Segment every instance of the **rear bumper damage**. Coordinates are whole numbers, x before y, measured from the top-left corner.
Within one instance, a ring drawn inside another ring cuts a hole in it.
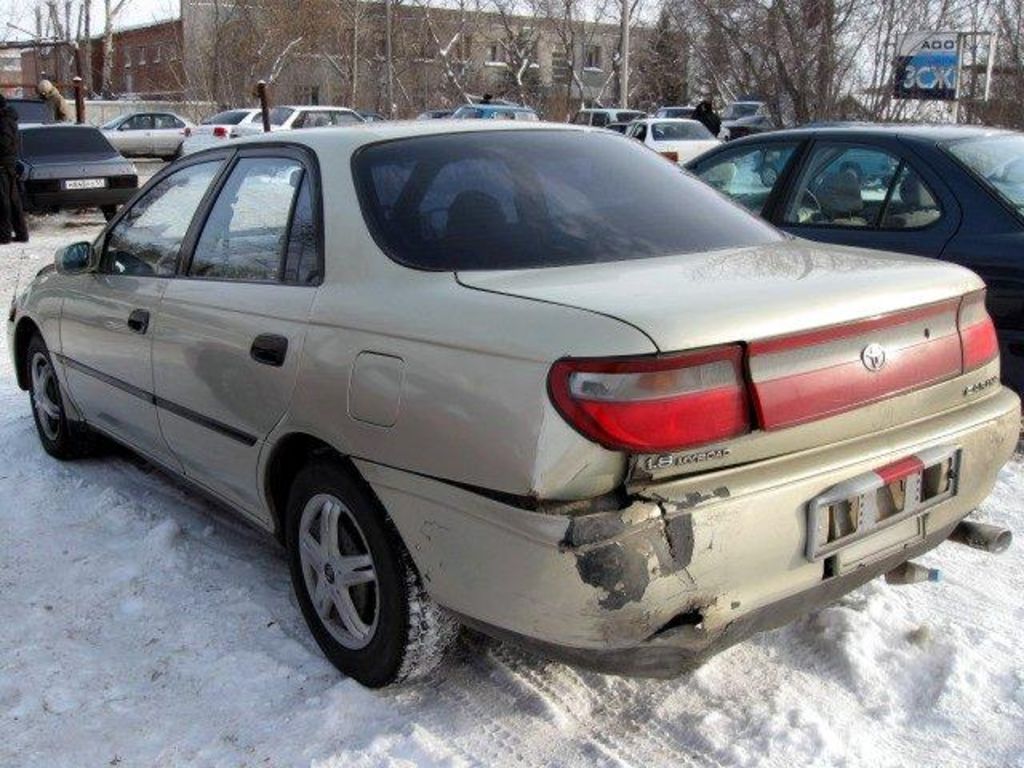
[[[998,472],[1016,446],[1020,425],[1019,399],[1003,388],[960,408],[884,432],[774,459],[639,487],[624,507],[589,513],[571,505],[533,512],[451,484],[366,462],[356,462],[392,516],[434,599],[479,630],[529,646],[545,655],[602,671],[657,677],[674,676],[756,632],[777,627],[844,594],[946,540],[961,519],[980,504],[992,489]],[[913,456],[956,455],[956,493],[933,500],[842,546],[815,550],[808,547],[809,504],[854,479]]]

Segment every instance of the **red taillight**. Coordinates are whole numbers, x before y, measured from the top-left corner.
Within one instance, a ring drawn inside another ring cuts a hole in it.
[[[985,290],[965,295],[961,302],[958,315],[958,327],[961,340],[964,372],[978,368],[990,362],[998,356],[998,341],[994,325],[985,307]]]
[[[564,418],[584,436],[610,449],[647,453],[670,451],[723,440],[750,432],[750,408],[742,371],[743,349],[739,346],[727,346],[695,352],[661,357],[595,359],[566,359],[556,362],[549,373],[549,389],[553,403]]]
[[[679,156],[677,152],[673,151],[663,151],[659,153],[665,158],[674,163],[678,163]]]
[[[228,137],[228,129],[224,126],[217,125],[213,129],[213,135],[216,137]]]

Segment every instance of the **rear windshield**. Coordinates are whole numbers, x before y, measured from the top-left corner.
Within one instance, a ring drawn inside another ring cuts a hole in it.
[[[237,125],[249,114],[249,110],[231,110],[216,114],[203,120],[202,125]]]
[[[688,123],[653,123],[651,127],[652,139],[657,141],[709,140],[715,137],[701,124],[697,122]]]
[[[709,187],[641,145],[611,134],[533,130],[529,131],[463,133],[411,138],[371,145],[357,153],[353,165],[361,206],[369,227],[384,250],[399,263],[430,270],[487,270],[531,268],[619,261],[774,242],[783,238],[775,229],[722,198]]]
[[[286,107],[275,107],[269,111],[269,116],[271,125],[280,126],[289,118],[294,111],[294,109]]]
[[[89,156],[108,158],[118,154],[98,129],[94,128],[63,126],[54,125],[43,128],[26,129],[21,131],[21,151],[24,158],[51,157],[64,155]]]
[[[1018,213],[1024,214],[1024,136],[1016,135],[1004,135],[957,141],[946,145],[949,152],[962,164],[975,174],[998,196],[1016,209]]]
[[[38,123],[48,123],[53,122],[53,114],[52,109],[45,102],[29,100],[19,100],[13,99],[8,102],[14,109],[18,116],[18,122],[21,124]]]
[[[691,107],[663,107],[658,110],[655,116],[661,118],[689,118],[694,114],[695,109]]]

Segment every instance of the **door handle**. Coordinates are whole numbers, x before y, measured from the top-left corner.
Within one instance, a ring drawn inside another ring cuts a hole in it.
[[[252,359],[259,363],[276,367],[284,365],[288,347],[288,338],[274,334],[260,334],[253,342],[250,352]]]
[[[148,310],[142,309],[135,309],[130,314],[127,323],[128,327],[134,332],[140,334],[144,334],[147,332],[150,319],[150,314]]]

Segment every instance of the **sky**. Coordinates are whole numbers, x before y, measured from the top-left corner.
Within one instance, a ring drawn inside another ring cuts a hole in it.
[[[35,23],[35,5],[44,5],[43,0],[0,0],[0,40],[7,41],[24,39],[28,36],[22,30],[34,33]],[[115,27],[134,26],[179,16],[179,0],[126,0],[116,20]],[[96,35],[103,29],[103,0],[91,0],[92,27]],[[73,24],[83,0],[72,0],[72,12]],[[63,8],[63,0],[58,0],[59,7]],[[22,29],[12,28],[11,24]]]

